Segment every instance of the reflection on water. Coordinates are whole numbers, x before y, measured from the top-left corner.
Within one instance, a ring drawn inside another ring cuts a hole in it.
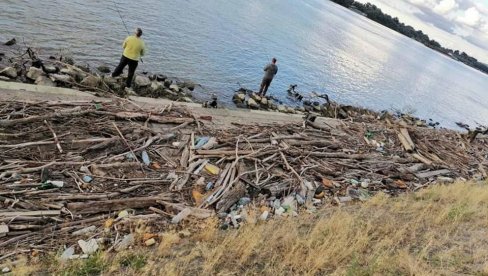
[[[232,94],[238,83],[257,90],[262,74],[262,67],[274,56],[278,58],[279,73],[269,92],[287,101],[285,90],[289,84],[297,83],[300,91],[327,93],[334,99],[347,104],[357,104],[376,109],[402,109],[415,107],[418,116],[438,120],[451,127],[455,121],[488,123],[487,95],[488,78],[480,73],[430,50],[418,43],[325,0],[276,0],[260,1],[214,0],[210,1],[190,0],[181,1],[153,0],[116,0],[130,29],[140,25],[144,30],[149,52],[141,69],[195,80],[219,95],[221,100],[230,102]],[[0,5],[0,28],[4,39],[14,36],[25,38],[28,43],[50,50],[64,49],[71,52],[77,60],[93,64],[104,63],[114,66],[121,54],[120,45],[126,34],[112,1],[82,0],[1,0]]]

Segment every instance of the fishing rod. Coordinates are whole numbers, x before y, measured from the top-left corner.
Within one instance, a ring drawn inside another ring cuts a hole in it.
[[[130,33],[126,24],[125,20],[124,20],[122,15],[119,9],[118,8],[117,3],[113,0],[113,3],[116,10],[121,20],[126,31],[129,36],[130,34]],[[140,59],[141,63],[145,64],[144,63],[142,57]]]

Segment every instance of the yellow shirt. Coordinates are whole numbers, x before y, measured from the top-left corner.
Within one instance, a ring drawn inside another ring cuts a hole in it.
[[[142,39],[135,36],[130,36],[125,39],[123,46],[124,50],[123,55],[129,59],[138,61],[142,55],[143,57],[145,53],[145,44],[143,40]]]

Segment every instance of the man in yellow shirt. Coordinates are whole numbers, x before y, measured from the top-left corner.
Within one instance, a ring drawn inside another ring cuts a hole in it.
[[[137,28],[134,35],[126,38],[123,44],[124,51],[119,64],[113,72],[112,77],[116,77],[121,75],[124,69],[127,65],[129,66],[128,77],[126,83],[126,87],[130,89],[136,68],[137,68],[139,59],[145,54],[145,43],[141,38],[143,31],[139,28]]]

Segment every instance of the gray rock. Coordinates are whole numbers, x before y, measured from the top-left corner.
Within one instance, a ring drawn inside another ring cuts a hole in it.
[[[99,86],[100,82],[100,78],[99,78],[95,76],[87,76],[82,80],[80,84],[85,86],[93,88],[97,88]]]
[[[183,86],[187,88],[191,91],[193,91],[195,88],[196,84],[190,81],[187,81],[186,83],[185,81]]]
[[[46,65],[45,67],[44,65],[44,70],[48,73],[55,73],[59,70],[56,66],[50,65]]]
[[[74,67],[72,68],[64,68],[60,70],[60,73],[63,74],[71,76],[71,77],[77,81],[80,81],[84,79],[87,75],[86,73],[79,69],[75,69]]]
[[[153,81],[151,84],[151,90],[154,92],[160,91],[164,91],[164,84],[160,82],[157,81]]]
[[[167,78],[167,76],[160,74],[156,76],[156,80],[162,82],[164,82]]]
[[[9,78],[16,78],[18,76],[17,71],[15,68],[11,67],[6,67],[6,68],[0,71],[0,75],[5,76]]]
[[[176,93],[173,91],[169,89],[165,89],[164,92],[164,94],[166,97],[173,98],[178,96],[177,93]]]
[[[0,76],[0,81],[13,81],[9,78],[4,76]]]
[[[252,100],[253,99],[257,102],[261,102],[262,98],[262,97],[254,93],[251,95]]]
[[[269,105],[268,104],[268,99],[265,97],[264,96],[261,100],[261,104],[265,106]]]
[[[56,82],[68,83],[72,83],[74,78],[69,75],[59,74],[50,74],[51,81],[52,80]]]
[[[291,107],[287,106],[286,109],[286,111],[284,112],[291,114],[292,114],[296,113],[294,109]]]
[[[246,94],[242,93],[238,93],[234,94],[233,98],[234,102],[241,103],[243,103],[244,102],[246,98]]]
[[[247,105],[251,108],[259,108],[259,106],[256,101],[252,98],[249,98],[247,102]]]
[[[183,97],[182,100],[183,102],[192,103],[193,103],[193,100],[191,98],[187,97]]]
[[[56,87],[55,83],[52,80],[45,76],[40,76],[35,80],[35,84],[38,85],[54,87]]]
[[[286,112],[287,109],[286,108],[284,105],[279,105],[277,108],[278,111],[281,112]]]
[[[192,96],[192,94],[191,90],[186,87],[182,88],[184,89],[180,89],[182,90],[180,91],[183,96],[190,97]]]
[[[44,73],[41,69],[31,66],[33,67],[30,67],[26,75],[27,78],[34,81],[40,76],[45,74]]]
[[[107,66],[100,66],[96,69],[100,72],[103,73],[107,73],[107,74],[111,72],[110,68]]]
[[[144,76],[136,76],[135,80],[134,82],[137,87],[146,87],[151,85],[151,82],[149,78]]]
[[[179,92],[180,90],[179,86],[176,84],[171,84],[169,87],[170,89],[176,92]]]
[[[69,57],[64,57],[63,59],[64,63],[71,65],[75,65],[73,64],[75,63],[73,58]]]
[[[172,83],[172,80],[166,79],[165,78],[164,83],[165,87],[169,88]]]

